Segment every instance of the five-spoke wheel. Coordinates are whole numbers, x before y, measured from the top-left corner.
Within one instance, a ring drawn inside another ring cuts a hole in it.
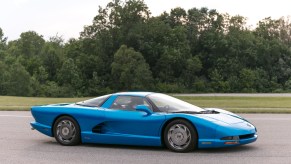
[[[197,134],[193,126],[189,122],[185,120],[179,119],[180,120],[175,120],[169,123],[166,127],[164,133],[164,141],[166,146],[171,150],[178,152],[187,152],[192,150],[196,148],[197,138]]]
[[[79,126],[76,121],[72,118],[67,116],[64,116],[57,119],[54,125],[54,134],[55,138],[60,144],[68,146],[76,145],[80,143],[80,130]]]

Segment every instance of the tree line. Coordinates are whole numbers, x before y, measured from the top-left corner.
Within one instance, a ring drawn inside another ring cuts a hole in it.
[[[98,13],[94,18],[92,24],[84,27],[78,39],[71,39],[66,42],[59,35],[46,40],[41,35],[33,31],[23,32],[17,40],[8,41],[0,27],[0,95],[33,96],[64,97],[87,96],[94,96],[117,91],[150,91],[174,93],[185,92],[189,93],[216,92],[291,92],[291,23],[288,18],[272,19],[268,17],[258,22],[255,28],[248,27],[246,23],[247,19],[242,16],[232,16],[221,13],[213,9],[201,8],[192,8],[188,10],[181,8],[175,8],[168,12],[164,12],[157,16],[151,16],[150,10],[142,0],[131,0],[125,1],[113,0],[104,7],[99,7]]]

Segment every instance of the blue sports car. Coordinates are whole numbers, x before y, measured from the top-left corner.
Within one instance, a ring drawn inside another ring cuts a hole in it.
[[[35,129],[42,133],[51,137],[55,137],[56,141],[62,145],[69,146],[84,143],[118,144],[131,145],[160,146],[164,145],[171,150],[177,152],[187,152],[199,148],[206,148],[227,147],[241,145],[251,143],[257,140],[257,131],[254,125],[245,119],[233,113],[221,109],[209,108],[204,109],[167,95],[159,93],[145,92],[125,92],[111,94],[71,104],[65,103],[40,106],[32,106],[31,111],[35,121],[31,123],[32,129]]]

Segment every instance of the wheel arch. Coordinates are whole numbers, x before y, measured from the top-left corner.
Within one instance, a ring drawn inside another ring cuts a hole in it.
[[[191,124],[193,127],[197,135],[196,138],[197,136],[197,141],[196,143],[198,144],[199,135],[196,127],[189,119],[181,117],[176,117],[172,118],[168,120],[163,124],[160,135],[161,143],[163,145],[165,145],[164,137],[165,129],[169,123],[170,123],[175,120],[184,120]],[[196,146],[198,146],[197,144]]]

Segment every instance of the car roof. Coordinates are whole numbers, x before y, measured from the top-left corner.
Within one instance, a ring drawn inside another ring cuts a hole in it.
[[[153,92],[119,92],[112,95],[117,95],[117,96],[121,95],[126,96],[140,96],[144,97],[150,94],[155,93]]]

